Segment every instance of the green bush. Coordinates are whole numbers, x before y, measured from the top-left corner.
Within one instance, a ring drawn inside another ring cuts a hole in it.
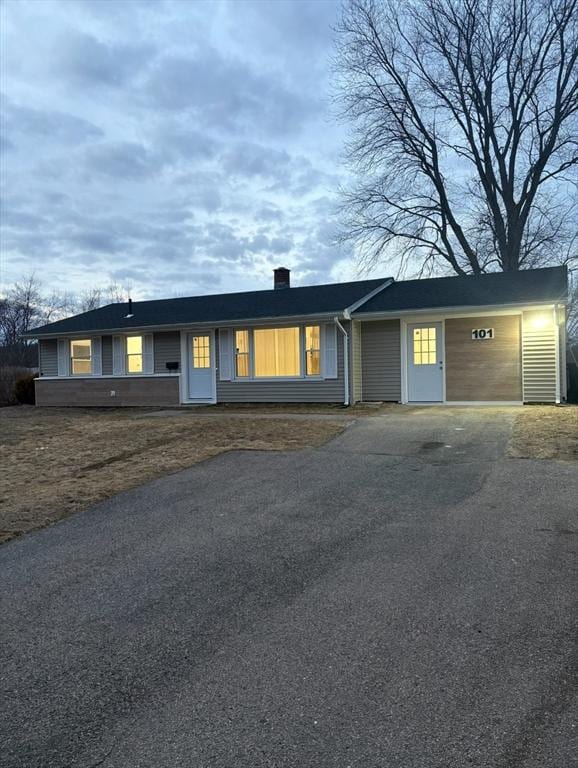
[[[14,400],[21,404],[35,404],[35,394],[34,375],[26,375],[17,379],[14,384],[13,393]]]

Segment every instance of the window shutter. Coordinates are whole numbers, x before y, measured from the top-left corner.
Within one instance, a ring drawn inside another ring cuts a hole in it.
[[[113,375],[117,376],[124,375],[125,371],[125,345],[123,336],[113,336]]]
[[[337,364],[337,336],[335,323],[325,324],[324,330],[323,375],[325,379],[334,379],[338,377]]]
[[[92,372],[92,375],[97,376],[102,376],[102,350],[101,337],[99,336],[97,337],[92,337],[91,340]]]
[[[232,354],[231,333],[229,329],[219,329],[219,374],[220,380],[231,380],[232,376]]]
[[[57,343],[58,351],[58,376],[66,376],[70,375],[70,348],[69,339],[63,338],[59,338]]]
[[[143,373],[148,374],[154,374],[154,362],[153,339],[153,334],[143,334]]]

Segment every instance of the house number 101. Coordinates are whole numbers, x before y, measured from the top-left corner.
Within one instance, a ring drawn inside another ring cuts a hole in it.
[[[494,329],[492,328],[472,329],[472,339],[477,340],[483,340],[490,339],[494,338]]]

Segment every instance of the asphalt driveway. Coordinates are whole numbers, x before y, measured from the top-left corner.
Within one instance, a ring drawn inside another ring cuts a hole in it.
[[[233,452],[118,496],[59,524],[0,547],[0,765],[4,768],[262,768],[468,768],[567,768],[578,764],[577,652],[578,532],[578,469],[569,463],[504,458],[513,415],[512,410],[402,409],[392,414],[360,420],[323,448],[293,453]]]

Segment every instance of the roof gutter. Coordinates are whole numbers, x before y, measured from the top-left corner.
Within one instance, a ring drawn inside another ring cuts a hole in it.
[[[269,325],[271,323],[284,323],[296,321],[305,322],[310,319],[319,320],[325,319],[330,321],[334,314],[335,310],[327,312],[255,318],[243,318],[223,321],[219,320],[162,324],[141,325],[107,328],[47,332],[35,333],[34,329],[21,335],[25,338],[37,339],[44,338],[77,337],[84,337],[88,335],[108,335],[139,332],[157,332],[171,330],[185,330],[204,327],[214,328],[219,327],[229,328],[247,324],[253,326]]]
[[[515,309],[526,310],[534,308],[538,309],[553,306],[556,302],[561,305],[565,305],[568,302],[558,299],[550,299],[550,300],[515,302],[495,304],[482,304],[450,305],[431,307],[383,310],[368,312],[356,312],[355,319],[377,319],[391,317],[395,318],[425,314],[426,315],[436,315],[451,312],[453,315],[461,312],[481,312],[488,310],[497,311]]]
[[[334,317],[334,323],[343,336],[344,354],[344,406],[350,406],[349,381],[349,347],[348,334],[347,332],[341,323],[338,317]]]

